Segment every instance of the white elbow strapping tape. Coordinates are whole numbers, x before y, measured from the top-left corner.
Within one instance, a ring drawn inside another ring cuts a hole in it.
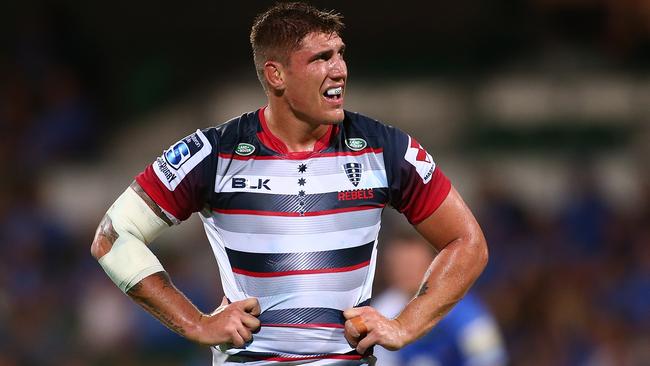
[[[121,195],[109,209],[107,215],[112,222],[113,228],[118,236],[109,252],[99,259],[99,263],[110,278],[123,292],[127,292],[130,288],[149,275],[165,270],[160,262],[146,245],[152,241],[168,226],[163,220],[159,218],[137,193],[128,187],[125,192]]]

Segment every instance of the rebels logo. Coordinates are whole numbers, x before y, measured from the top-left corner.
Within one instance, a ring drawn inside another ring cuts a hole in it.
[[[371,187],[371,189],[366,189],[346,191],[342,191],[338,192],[338,201],[359,200],[365,200],[374,198],[374,191]]]
[[[233,177],[232,180],[231,187],[234,189],[261,189],[263,188],[267,190],[272,190],[268,185],[271,179],[258,178],[255,185],[249,183],[248,178],[238,177]]]
[[[356,187],[357,187],[360,182],[362,175],[362,164],[355,162],[351,162],[343,165],[343,168],[349,181]]]

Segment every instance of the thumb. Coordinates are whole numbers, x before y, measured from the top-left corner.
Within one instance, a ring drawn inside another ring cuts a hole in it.
[[[248,298],[238,302],[239,305],[241,309],[248,313],[249,313],[254,316],[259,316],[261,312],[261,309],[257,298]]]
[[[365,309],[361,308],[349,308],[351,309],[346,309],[343,313],[344,318],[349,320],[349,319],[362,315],[365,311]]]

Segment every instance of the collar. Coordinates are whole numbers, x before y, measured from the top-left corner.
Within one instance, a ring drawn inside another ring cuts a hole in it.
[[[288,148],[282,140],[273,134],[268,126],[264,113],[264,112],[267,107],[266,105],[258,110],[258,116],[261,126],[261,130],[256,134],[261,143],[265,145],[269,148],[281,154],[295,157],[308,156],[327,148],[332,138],[338,131],[338,125],[330,125],[326,133],[316,141],[312,150],[313,151],[289,152]]]

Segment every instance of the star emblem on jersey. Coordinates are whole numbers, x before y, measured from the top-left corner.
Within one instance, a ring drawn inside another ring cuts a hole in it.
[[[307,168],[306,164],[300,164],[298,167],[299,174],[300,173],[305,173],[307,169]]]
[[[300,186],[304,186],[306,184],[306,180],[305,178],[301,178],[298,181],[298,183]]]
[[[298,196],[303,197],[305,196],[305,192],[304,190],[300,190],[298,194]]]
[[[360,182],[362,173],[362,164],[360,163],[347,163],[343,165],[343,167],[347,177],[352,184],[356,187],[357,187]]]

